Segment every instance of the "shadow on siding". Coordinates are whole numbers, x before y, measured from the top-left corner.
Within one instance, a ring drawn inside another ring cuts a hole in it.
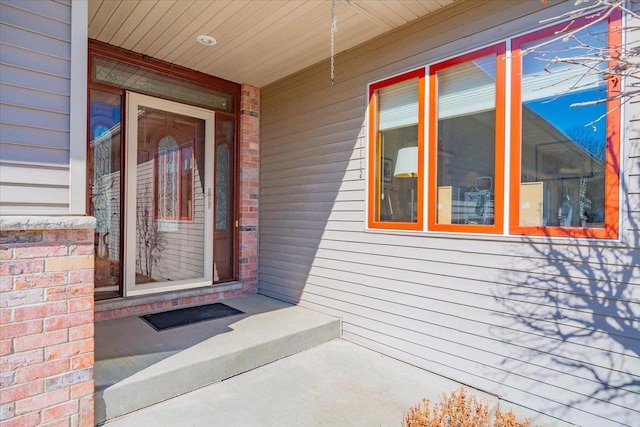
[[[505,321],[505,327],[492,329],[493,335],[499,340],[513,344],[516,350],[503,359],[502,364],[512,374],[524,376],[542,383],[526,391],[551,401],[554,413],[567,411],[572,407],[624,425],[634,425],[640,417],[640,411],[637,405],[640,398],[640,372],[638,368],[640,355],[640,225],[629,196],[629,179],[636,179],[632,176],[622,183],[623,204],[622,211],[627,218],[621,223],[620,234],[629,238],[620,245],[590,243],[584,239],[566,238],[529,239],[522,255],[527,257],[531,263],[529,271],[526,275],[505,273],[506,280],[510,280],[513,285],[496,288],[492,295],[505,311],[499,314]],[[554,387],[557,393],[548,393]]]

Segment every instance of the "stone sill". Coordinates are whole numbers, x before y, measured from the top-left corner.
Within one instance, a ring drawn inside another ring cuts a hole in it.
[[[95,229],[96,221],[94,217],[86,216],[0,216],[0,231],[25,231],[48,230],[86,229]]]

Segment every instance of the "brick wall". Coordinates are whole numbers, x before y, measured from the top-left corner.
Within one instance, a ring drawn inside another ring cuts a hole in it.
[[[243,293],[257,293],[258,259],[258,217],[259,195],[259,156],[260,122],[259,116],[260,108],[260,93],[258,88],[243,84],[241,92],[240,155],[239,246],[239,279],[243,285]]]
[[[93,318],[93,219],[79,219],[81,228],[45,229],[17,229],[2,218],[0,236],[0,422],[3,427],[44,425],[59,426],[92,426],[94,421],[93,392],[94,337]],[[78,225],[72,220],[55,219],[54,223],[60,226]],[[38,219],[40,226],[44,220]]]

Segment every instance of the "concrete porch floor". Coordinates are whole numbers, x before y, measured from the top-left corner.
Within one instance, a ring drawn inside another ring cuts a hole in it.
[[[437,402],[441,394],[458,388],[459,384],[341,339],[336,339],[329,342],[223,381],[146,408],[106,423],[104,427],[179,426],[285,427],[340,426],[399,426],[406,411],[425,397]],[[475,395],[495,404],[495,398],[473,391]]]
[[[339,338],[340,334],[339,319],[260,295],[222,301],[246,313],[158,332],[137,316],[103,321],[95,323],[96,354],[95,371],[96,422],[111,427],[178,426],[236,426],[240,427],[283,426],[398,426],[409,407],[420,402],[423,397],[437,402],[440,396],[458,388],[458,383]],[[559,426],[565,424],[531,412],[514,409],[519,417],[532,416],[535,425]],[[469,389],[470,393],[494,406],[498,403],[496,396]]]
[[[245,313],[161,331],[157,331],[137,316],[95,322],[95,410],[97,423],[126,414],[234,376],[337,338],[341,335],[339,319],[260,295],[224,300],[226,304]]]

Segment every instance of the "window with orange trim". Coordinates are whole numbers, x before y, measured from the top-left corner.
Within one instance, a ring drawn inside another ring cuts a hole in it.
[[[423,229],[423,163],[424,115],[424,68],[403,74],[371,85],[369,92],[369,211],[368,227],[415,230]]]
[[[505,44],[501,43],[430,66],[429,139],[429,230],[483,233],[503,233],[504,121]]]
[[[612,13],[607,21],[593,23],[593,16],[558,24],[511,40],[511,93],[507,99],[507,43],[500,43],[429,66],[428,143],[423,143],[424,124],[425,74],[421,68],[369,86],[369,191],[368,225],[372,228],[422,230],[426,218],[428,231],[504,234],[507,215],[509,220],[509,234],[616,239],[619,231],[620,159],[621,82],[617,78],[605,79],[605,63],[561,60],[565,58],[593,57],[595,49],[614,50],[622,43],[620,13]],[[584,28],[570,37],[561,35],[575,28]],[[510,117],[510,143],[505,139]],[[428,175],[424,173],[425,155],[428,160]],[[510,168],[508,182],[505,173],[508,160]],[[426,215],[421,210],[427,196]],[[533,46],[533,51],[525,55],[520,54]],[[509,160],[504,158],[508,146]],[[505,203],[508,190],[509,206]]]
[[[513,40],[512,52],[511,205],[510,233],[515,234],[604,238],[618,238],[620,115],[619,100],[611,100],[620,89],[618,81],[605,81],[602,71],[606,64],[568,64],[556,58],[590,56],[595,48],[612,49],[621,44],[621,16],[618,14],[605,21],[592,25],[569,38],[557,40],[558,34],[587,24],[586,18],[568,23],[563,23]],[[521,55],[521,51],[536,46],[532,53]]]

